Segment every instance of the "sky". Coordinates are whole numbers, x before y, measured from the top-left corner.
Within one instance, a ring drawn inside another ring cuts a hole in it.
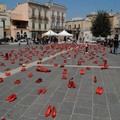
[[[87,15],[91,13],[92,12],[96,12],[100,10],[109,11],[113,10],[112,11],[113,13],[120,12],[120,0],[50,0],[54,3],[59,4],[65,6],[66,6],[67,10],[66,14],[66,18],[67,20],[71,20],[73,18],[77,17],[81,17],[85,18],[86,16]],[[28,0],[0,0],[0,4],[3,3],[1,4],[6,4],[8,8],[9,9],[13,9],[16,5],[18,3],[25,2]],[[48,0],[34,0],[40,2],[42,3],[50,1]]]

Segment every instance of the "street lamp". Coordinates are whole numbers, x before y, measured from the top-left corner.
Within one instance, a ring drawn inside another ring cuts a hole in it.
[[[1,18],[1,19],[3,23],[3,35],[5,39],[6,37],[5,26],[5,22],[6,18]]]

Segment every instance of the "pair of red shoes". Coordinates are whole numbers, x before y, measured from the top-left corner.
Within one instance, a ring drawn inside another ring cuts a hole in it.
[[[15,80],[14,84],[20,84],[22,82],[19,80]]]
[[[83,68],[81,71],[80,69],[80,74],[83,75],[85,74],[85,70]]]
[[[103,88],[102,87],[98,87],[96,90],[96,94],[97,94],[101,95],[103,92]]]
[[[40,66],[41,67],[37,67],[36,70],[36,71],[43,72],[47,72],[45,73],[50,72],[52,71],[48,69]]]
[[[10,96],[6,98],[6,101],[10,102],[14,101],[17,97],[16,94],[14,94],[10,95]]]
[[[68,82],[68,88],[76,88],[76,85],[74,81],[72,81],[73,79],[72,77]]]
[[[12,74],[10,72],[6,72],[5,75],[6,76],[10,76]]]
[[[63,69],[62,74],[67,74],[67,69]]]
[[[42,78],[40,78],[36,80],[36,83],[41,83],[42,82]]]
[[[36,92],[39,94],[43,94],[48,90],[45,88],[41,89],[40,89]]]
[[[31,72],[28,76],[29,78],[33,77],[33,74]]]
[[[3,78],[0,78],[0,83],[3,82]]]
[[[57,114],[56,109],[53,105],[53,107],[50,105],[49,105],[45,113],[46,118],[47,117],[50,116],[50,115],[52,111],[52,118],[55,118],[56,116],[56,112]]]

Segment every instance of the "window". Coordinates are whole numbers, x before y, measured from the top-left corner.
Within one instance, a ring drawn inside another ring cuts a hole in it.
[[[70,26],[69,24],[68,29],[71,30],[71,25]]]
[[[41,23],[39,21],[39,29],[41,29]]]
[[[24,38],[27,38],[27,34],[28,33],[24,32]]]
[[[74,25],[74,29],[76,29],[76,25]]]
[[[80,23],[78,26],[79,30],[80,28]]]
[[[47,24],[44,24],[45,31],[47,28]]]
[[[36,22],[32,21],[32,28],[35,29],[35,23]]]

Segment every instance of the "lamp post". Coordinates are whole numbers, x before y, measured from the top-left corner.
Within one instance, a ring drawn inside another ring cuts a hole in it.
[[[3,35],[5,39],[6,37],[5,26],[5,22],[6,18],[3,18],[1,19],[3,23]]]

